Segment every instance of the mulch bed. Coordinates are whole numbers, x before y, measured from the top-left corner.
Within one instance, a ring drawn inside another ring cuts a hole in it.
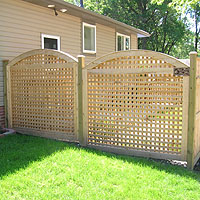
[[[167,165],[172,165],[177,166],[175,165],[182,167],[187,168],[187,162],[183,161],[171,160],[163,160],[150,158],[148,159],[158,162],[160,162]],[[200,159],[199,159],[194,168],[194,171],[196,171],[200,172]]]

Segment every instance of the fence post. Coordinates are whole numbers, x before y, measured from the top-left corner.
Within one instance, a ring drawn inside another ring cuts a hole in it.
[[[194,166],[194,142],[195,126],[196,108],[196,74],[197,56],[197,52],[191,52],[190,55],[190,69],[189,88],[189,98],[188,123],[188,127],[187,146],[187,167],[192,170]]]
[[[82,70],[85,66],[85,56],[81,55],[79,55],[78,58],[78,138],[80,145],[84,146],[86,145],[85,138],[83,132],[83,85]]]
[[[7,129],[8,125],[8,116],[7,101],[7,71],[6,73],[7,69],[7,65],[9,61],[10,60],[3,60],[3,69],[4,83],[4,106],[5,120],[5,126]]]

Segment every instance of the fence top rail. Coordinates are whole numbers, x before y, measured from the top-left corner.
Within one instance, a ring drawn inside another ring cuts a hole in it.
[[[110,60],[122,57],[135,56],[139,56],[148,58],[149,57],[152,59],[162,60],[163,61],[174,66],[176,68],[187,68],[190,66],[183,62],[173,57],[163,53],[147,50],[129,50],[127,51],[123,51],[113,52],[105,55],[91,62],[86,65],[85,69],[92,69],[96,67],[98,65]]]
[[[49,55],[59,57],[59,58],[67,61],[67,62],[74,63],[72,62],[77,63],[78,61],[79,60],[75,58],[69,54],[61,51],[50,49],[36,49],[29,51],[20,55],[16,57],[8,63],[8,65],[9,67],[14,65],[20,61],[27,58],[28,57],[36,55]]]

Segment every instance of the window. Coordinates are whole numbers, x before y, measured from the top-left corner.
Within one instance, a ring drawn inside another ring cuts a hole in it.
[[[56,36],[43,34],[41,35],[42,37],[42,49],[51,49],[60,50],[60,37],[58,36]]]
[[[130,36],[125,35],[118,33],[117,32],[116,43],[116,49],[117,51],[126,50],[130,50]]]
[[[96,27],[95,25],[91,25],[89,24],[83,23],[83,52],[86,53],[96,53]]]

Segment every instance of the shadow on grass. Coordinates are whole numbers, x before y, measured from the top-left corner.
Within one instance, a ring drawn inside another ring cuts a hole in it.
[[[8,174],[14,173],[16,171],[22,168],[26,168],[30,164],[35,161],[39,161],[59,151],[63,151],[64,150],[73,148],[74,149],[81,150],[78,146],[73,144],[62,142],[37,137],[15,134],[17,135],[12,135],[0,139],[0,178]],[[175,166],[150,159],[135,157],[118,155],[110,153],[102,152],[101,151],[88,148],[80,148],[85,152],[97,155],[101,158],[101,156],[105,156],[108,158],[116,159],[136,165],[147,167],[173,174],[196,180],[200,183],[200,173],[198,172],[190,171],[180,166]]]
[[[124,162],[126,162],[130,163],[134,165],[137,165],[145,167],[149,167],[153,169],[155,169],[159,171],[164,171],[169,174],[174,174],[178,176],[181,176],[198,181],[200,184],[200,171],[191,171],[186,168],[182,166],[174,165],[170,164],[170,163],[163,160],[153,159],[149,158],[145,158],[132,156],[120,155],[112,153],[102,152],[102,151],[90,148],[84,148],[88,153],[92,153],[97,155],[100,156],[105,156],[109,158],[121,160]]]
[[[21,168],[25,168],[30,164],[35,161],[39,161],[50,155],[59,151],[61,151],[73,145],[67,145],[66,147],[66,143],[43,138],[24,135],[18,134],[14,134],[16,135],[11,135],[1,138],[0,139],[0,178],[8,174],[9,174],[13,173]]]

